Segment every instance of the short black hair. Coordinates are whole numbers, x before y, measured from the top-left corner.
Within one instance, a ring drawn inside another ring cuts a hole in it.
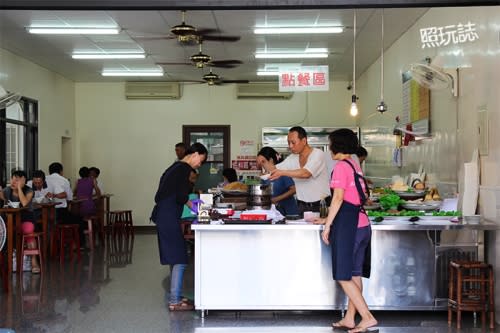
[[[41,170],[35,170],[33,173],[32,178],[41,178],[45,183],[45,177],[46,179],[45,173]]]
[[[176,148],[182,148],[186,149],[186,145],[182,142],[180,142],[176,144],[175,147]]]
[[[275,165],[276,164],[281,163],[282,159],[280,155],[274,148],[266,146],[266,147],[261,148],[257,155],[260,155],[264,157],[268,161],[272,159]]]
[[[12,177],[14,177],[23,178],[21,177],[27,178],[27,175],[25,171],[21,170],[14,170],[11,174]]]
[[[84,166],[79,169],[79,174],[81,178],[86,178],[90,176],[90,172],[89,168]]]
[[[235,169],[233,168],[225,168],[222,173],[223,176],[227,178],[228,182],[234,182],[238,180],[237,174]]]
[[[356,134],[351,130],[346,128],[342,128],[334,131],[329,134],[329,140],[330,142],[329,147],[330,151],[334,154],[340,153],[347,154],[356,154],[359,144],[358,138]]]
[[[63,170],[63,165],[61,163],[57,162],[54,162],[49,165],[49,174],[57,173],[60,174]]]
[[[305,129],[303,127],[299,126],[295,126],[289,129],[289,133],[292,132],[297,132],[298,134],[298,138],[300,139],[307,138],[307,133]]]
[[[356,155],[359,157],[366,157],[368,156],[368,152],[367,151],[364,147],[360,146],[359,146],[356,152]]]
[[[197,142],[193,144],[186,150],[186,155],[197,153],[201,155],[208,155],[208,152],[206,147],[202,144],[198,142]]]
[[[96,167],[90,167],[89,170],[89,172],[94,172],[96,175],[97,176],[101,175],[100,174],[100,169]]]

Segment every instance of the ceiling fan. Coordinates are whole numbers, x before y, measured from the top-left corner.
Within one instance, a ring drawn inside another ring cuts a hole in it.
[[[182,10],[182,23],[174,26],[170,30],[170,35],[155,37],[138,37],[138,39],[149,40],[162,40],[177,39],[178,43],[190,45],[201,43],[203,41],[210,41],[233,42],[240,40],[241,36],[222,35],[218,34],[221,32],[217,29],[207,28],[197,28],[191,25],[185,23],[185,16],[186,12]]]
[[[203,68],[207,66],[211,67],[228,68],[233,68],[243,63],[242,61],[238,60],[212,60],[211,56],[207,55],[202,52],[202,43],[200,40],[199,47],[199,53],[195,54],[190,57],[190,63],[177,63],[159,62],[155,64],[160,65],[193,65],[199,68]]]
[[[213,72],[210,68],[210,72],[202,76],[202,80],[190,81],[184,81],[182,82],[191,83],[206,83],[210,86],[217,85],[221,85],[235,83],[233,84],[249,83],[249,80],[228,80],[223,78],[217,74]]]

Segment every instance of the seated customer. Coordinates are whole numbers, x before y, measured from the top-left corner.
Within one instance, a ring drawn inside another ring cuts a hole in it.
[[[32,180],[28,181],[27,185],[33,189],[34,193],[33,199],[34,198],[45,198],[47,194],[48,193],[49,193],[48,187],[46,181],[45,173],[41,170],[35,170],[33,173]]]
[[[24,234],[29,234],[35,231],[34,219],[32,205],[33,191],[30,187],[26,185],[26,179],[27,177],[25,172],[20,170],[12,172],[10,183],[10,186],[7,187],[0,192],[0,197],[5,203],[12,202],[18,202],[21,207],[26,207],[29,209],[21,211],[22,230]],[[40,267],[36,256],[32,256],[32,273],[40,273]],[[33,237],[27,238],[27,248],[36,248],[36,241]]]
[[[105,193],[104,192],[103,189],[103,185],[102,180],[100,180],[98,179],[100,174],[100,169],[96,167],[89,167],[90,177],[96,180],[97,185],[99,188],[101,194]],[[93,194],[94,195],[96,195],[96,191],[94,189]]]
[[[285,176],[283,176],[270,182],[272,185],[272,196],[271,200],[282,215],[298,215],[299,212],[296,200],[294,196],[296,191],[295,188],[295,184],[292,178]],[[257,165],[265,170],[266,173],[269,173],[276,168],[276,164],[281,162],[281,158],[276,150],[270,147],[264,147],[258,152],[257,161]],[[268,183],[270,181],[264,181]]]
[[[100,197],[101,193],[99,187],[97,186],[97,182],[96,178],[90,177],[90,173],[89,168],[85,167],[81,167],[79,171],[80,179],[79,179],[75,188],[74,194],[78,200],[84,200],[80,203],[79,210],[79,215],[85,219],[96,214],[96,207],[95,203],[93,199],[93,191],[95,191],[96,195]]]
[[[47,197],[52,198],[54,202],[59,203],[56,207],[56,215],[59,223],[64,224],[79,224],[79,236],[82,247],[85,241],[84,233],[87,223],[82,220],[77,216],[68,211],[68,205],[67,201],[73,199],[73,193],[72,193],[69,181],[63,176],[63,165],[57,161],[49,165],[49,174],[46,178],[48,189]]]

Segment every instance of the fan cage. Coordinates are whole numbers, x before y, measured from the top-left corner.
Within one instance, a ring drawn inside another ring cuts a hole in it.
[[[445,73],[440,70],[433,67],[429,65],[421,64],[413,64],[410,70],[412,78],[420,84],[420,85],[430,89],[443,89],[447,88],[450,84],[450,77]]]
[[[0,251],[2,250],[5,244],[6,238],[6,232],[7,234],[6,227],[4,221],[0,215]]]

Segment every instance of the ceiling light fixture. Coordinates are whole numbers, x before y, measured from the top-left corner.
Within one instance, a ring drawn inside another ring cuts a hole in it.
[[[256,53],[255,56],[256,59],[286,59],[284,58],[291,59],[312,58],[328,58],[328,53],[300,53],[296,52],[298,53]]]
[[[117,71],[119,70],[103,70],[101,73],[102,76],[162,76],[164,75],[163,71],[159,71],[157,70],[153,71],[139,70],[128,70],[122,71],[124,70]]]
[[[128,54],[122,53],[123,54],[117,53],[116,54],[110,53],[102,54],[98,53],[73,53],[72,56],[73,59],[143,59],[147,56],[143,53],[126,53]]]
[[[351,98],[351,102],[350,115],[354,117],[358,115],[357,99],[356,92],[355,88],[356,88],[355,82],[356,56],[356,11],[354,8],[354,13],[353,32],[354,30],[353,39],[353,83],[352,87],[353,91],[353,94]]]
[[[317,27],[259,27],[254,29],[254,34],[314,34],[318,34],[339,33],[343,33],[343,27],[339,26],[319,26]]]
[[[279,71],[274,71],[258,70],[256,74],[258,75],[256,76],[279,76]]]
[[[120,28],[105,28],[77,27],[28,27],[27,30],[29,33],[36,34],[81,34],[85,35],[94,34],[117,34],[120,32]]]

